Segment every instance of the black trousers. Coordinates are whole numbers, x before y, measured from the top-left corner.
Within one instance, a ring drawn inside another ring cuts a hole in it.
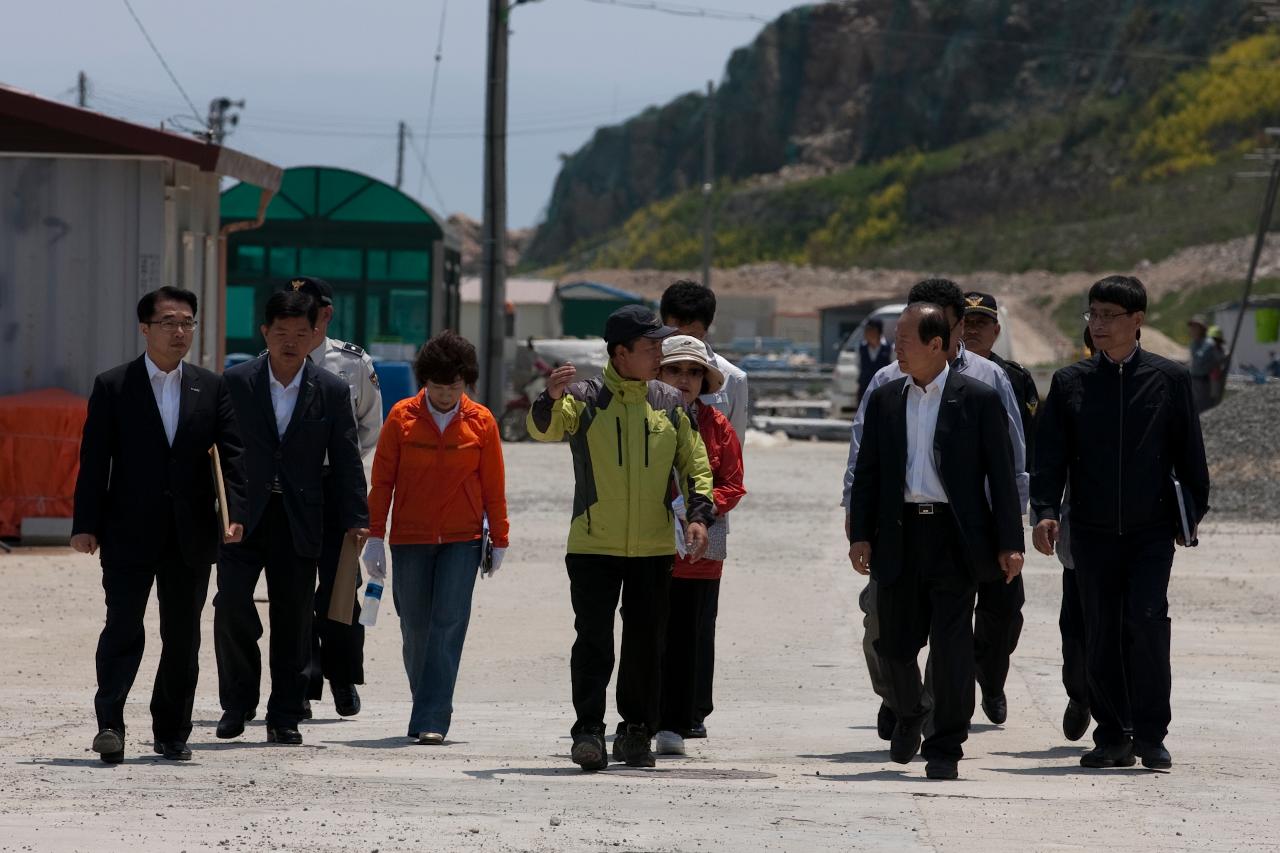
[[[358,596],[353,606],[352,625],[346,625],[327,618],[340,555],[346,532],[338,516],[339,500],[332,485],[332,477],[325,479],[324,525],[321,555],[318,564],[318,584],[315,594],[310,663],[308,669],[308,699],[318,700],[322,697],[324,680],[341,685],[364,684],[363,658],[365,629],[358,621],[360,608]],[[358,571],[355,583],[357,588],[363,583]]]
[[[875,646],[882,659],[882,671],[889,683],[890,706],[901,721],[919,719],[929,711],[917,658],[926,641],[930,649],[932,708],[931,731],[926,734],[921,751],[925,758],[961,759],[975,703],[974,677],[973,626],[976,586],[966,567],[956,560],[960,545],[949,511],[926,516],[918,515],[908,506],[903,516],[904,559],[901,574],[889,584],[877,583],[877,608],[881,634]]]
[[[715,646],[715,625],[718,608],[720,579],[691,579],[672,577],[670,584],[666,639],[663,660],[659,730],[681,732],[704,720],[713,710],[712,692]]]
[[[1085,624],[1087,669],[1092,715],[1097,723],[1093,738],[1099,746],[1123,742],[1130,720],[1134,739],[1153,744],[1164,741],[1171,718],[1170,624],[1167,597],[1174,547],[1171,537],[1119,537],[1092,534],[1072,528],[1071,549]]]
[[[154,580],[159,608],[161,652],[150,703],[154,739],[185,742],[191,733],[193,701],[199,675],[200,619],[207,595],[210,566],[187,566],[178,547],[174,522],[170,517],[161,524],[156,534],[164,540],[155,563],[122,563],[103,568],[102,583],[105,595],[106,621],[99,638],[95,658],[98,685],[95,697],[95,709],[99,727],[125,730],[124,705],[140,666],[145,642],[144,617]]]
[[[575,620],[576,637],[571,654],[571,682],[576,721],[570,733],[591,732],[603,734],[607,689],[614,665],[614,614],[621,596],[622,632],[621,655],[616,686],[616,707],[624,724],[643,725],[651,733],[658,730],[662,656],[665,638],[673,557],[632,558],[573,554],[565,556]]]
[[[1025,602],[1024,579],[1019,575],[1009,584],[1003,579],[980,583],[978,587],[974,617],[974,656],[976,680],[984,695],[997,695],[1003,693],[1010,666],[1011,655],[1015,651],[1024,623],[1022,608]]]
[[[1070,699],[1089,708],[1090,704],[1088,687],[1085,629],[1085,621],[1075,571],[1071,569],[1063,568],[1062,597],[1059,621],[1063,655],[1062,682]]]
[[[303,717],[310,657],[312,612],[316,582],[316,559],[296,555],[282,499],[276,495],[269,503],[259,523],[243,543],[222,547],[218,565],[214,636],[219,675],[219,695],[223,711],[252,711],[258,706],[261,677],[261,657],[258,644],[264,630],[253,597],[260,573],[265,568],[268,591],[270,624],[269,663],[272,683],[265,721],[272,727],[295,727]]]

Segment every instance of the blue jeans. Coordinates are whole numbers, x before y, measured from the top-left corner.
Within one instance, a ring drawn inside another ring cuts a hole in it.
[[[414,737],[423,732],[447,733],[451,720],[453,695],[471,610],[471,604],[480,558],[480,540],[434,545],[391,545],[393,601],[400,620],[403,643],[403,657],[413,699],[408,735]]]

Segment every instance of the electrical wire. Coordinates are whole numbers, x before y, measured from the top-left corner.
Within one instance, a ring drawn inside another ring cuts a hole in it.
[[[648,11],[653,11],[685,17],[696,17],[716,20],[769,23],[771,19],[750,13],[710,8],[681,3],[660,3],[653,0],[585,0],[588,2],[600,5],[608,5]]]
[[[200,115],[191,99],[172,70],[131,5],[130,0],[122,0],[125,6],[171,80],[182,95],[191,110],[192,114],[201,125],[207,129],[207,123]]]
[[[448,4],[448,0],[443,0],[440,23],[430,90],[426,127],[422,142],[423,150],[420,159],[421,167],[417,195],[421,198],[424,180],[430,183],[434,194],[442,209],[445,207],[429,171],[428,162],[428,151],[433,129],[433,123],[439,73],[441,65],[444,36]]]

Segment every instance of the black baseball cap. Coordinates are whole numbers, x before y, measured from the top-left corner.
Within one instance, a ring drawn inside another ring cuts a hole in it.
[[[675,328],[664,325],[653,311],[641,305],[634,304],[624,306],[614,311],[605,321],[604,338],[607,346],[627,343],[639,337],[662,339],[677,333]]]
[[[333,306],[333,290],[330,284],[323,279],[309,276],[298,276],[289,280],[280,290],[287,292],[301,292],[311,296],[322,306]]]
[[[964,312],[966,316],[972,314],[979,314],[998,320],[999,318],[997,303],[994,297],[990,294],[978,292],[970,292],[965,295],[966,307]]]

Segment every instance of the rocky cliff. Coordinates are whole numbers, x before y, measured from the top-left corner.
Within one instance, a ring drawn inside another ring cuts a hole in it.
[[[1032,116],[1052,116],[1084,101],[1114,105],[1109,118],[1139,105],[1175,73],[1202,63],[1214,49],[1257,28],[1250,0],[855,0],[795,8],[764,28],[751,45],[733,52],[716,95],[713,112],[717,180],[731,182],[769,173],[820,175],[853,164],[879,162],[905,152],[937,151],[996,132]],[[526,263],[550,264],[614,231],[639,209],[701,184],[705,95],[691,93],[616,126],[601,128],[585,146],[567,158],[556,181],[546,217],[525,254]],[[1066,138],[1105,130],[1096,122],[1066,129]],[[1002,183],[997,175],[972,174],[969,181],[989,187]]]

